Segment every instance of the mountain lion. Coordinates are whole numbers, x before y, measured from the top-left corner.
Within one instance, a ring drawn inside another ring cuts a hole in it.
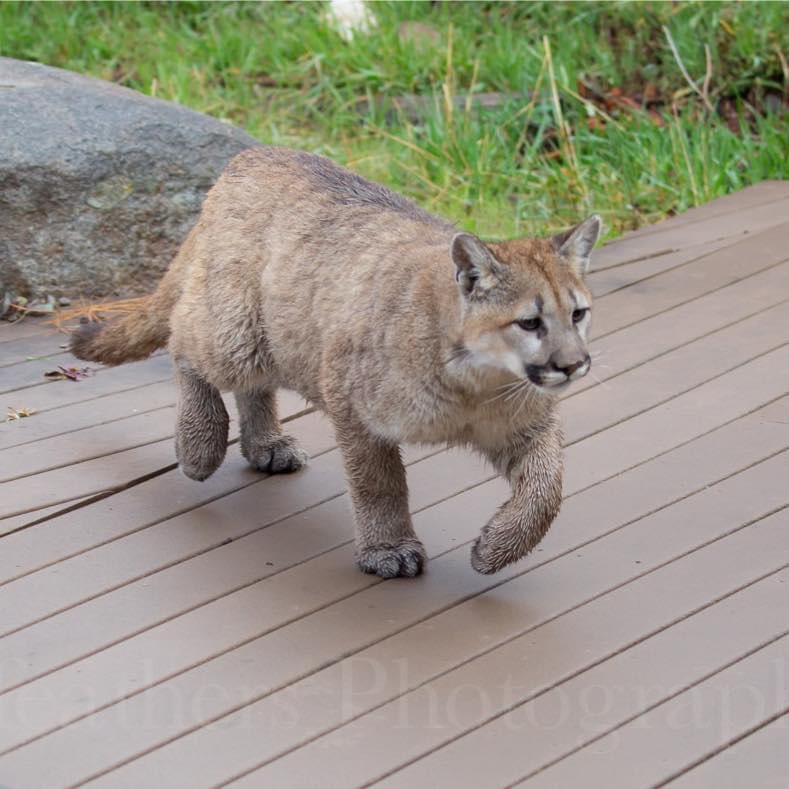
[[[428,213],[406,199],[317,155],[274,147],[257,147],[237,155],[208,194],[200,218],[143,310],[108,325],[85,324],[73,335],[72,349],[79,358],[111,364],[143,358],[169,342],[179,393],[175,442],[180,469],[192,479],[205,480],[222,462],[227,446],[228,418],[219,390],[233,390],[239,408],[242,454],[254,468],[271,473],[292,472],[306,464],[306,454],[281,429],[274,402],[278,386],[295,390],[329,416],[341,449],[356,520],[357,561],[363,571],[385,577],[419,575],[426,555],[410,521],[405,471],[398,446],[404,442],[469,446],[484,455],[509,482],[513,493],[482,529],[470,552],[473,568],[491,574],[528,553],[543,537],[561,506],[562,459],[556,394],[590,370],[587,342],[592,297],[582,281],[601,226],[596,215],[557,237],[487,243]]]

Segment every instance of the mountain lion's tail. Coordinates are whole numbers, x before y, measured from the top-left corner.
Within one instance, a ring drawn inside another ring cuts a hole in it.
[[[142,300],[140,308],[111,323],[92,322],[81,325],[71,335],[70,346],[71,352],[80,359],[114,365],[146,358],[156,350],[166,345],[170,332],[169,320],[171,312],[180,295],[184,255],[183,251],[175,258],[154,293]]]

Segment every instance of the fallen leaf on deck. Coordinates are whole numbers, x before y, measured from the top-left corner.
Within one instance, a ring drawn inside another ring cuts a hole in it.
[[[34,409],[25,407],[16,409],[8,405],[8,411],[5,422],[9,422],[19,420],[19,419],[31,416],[36,413]]]
[[[54,379],[79,381],[87,377],[91,376],[93,371],[89,367],[80,368],[59,366],[57,369],[44,373],[45,377]]]

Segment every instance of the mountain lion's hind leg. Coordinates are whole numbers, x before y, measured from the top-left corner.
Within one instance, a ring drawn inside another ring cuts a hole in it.
[[[178,462],[183,473],[191,479],[202,481],[209,477],[221,464],[226,453],[229,419],[219,391],[199,375],[184,359],[176,361],[176,382],[178,389],[178,397],[175,439],[175,449]]]
[[[338,418],[334,416],[333,421],[343,456],[356,522],[356,555],[359,566],[365,572],[387,578],[401,576],[412,577],[421,574],[426,560],[424,548],[414,532],[409,512],[406,476],[398,445],[385,443],[371,435],[361,423],[349,417]]]
[[[295,472],[304,467],[308,459],[307,453],[300,449],[294,438],[283,434],[276,412],[276,396],[273,391],[258,390],[251,392],[236,392],[235,396],[240,418],[241,432],[241,452],[254,469],[274,474]]]

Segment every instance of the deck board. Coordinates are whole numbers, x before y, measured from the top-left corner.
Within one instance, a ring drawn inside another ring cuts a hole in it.
[[[595,298],[599,298],[607,294],[656,275],[701,259],[718,250],[736,243],[736,239],[723,239],[648,257],[633,262],[592,272],[588,275],[587,282]]]
[[[114,419],[65,433],[16,446],[0,453],[0,483],[10,481],[56,469],[70,466],[172,438],[175,418],[175,409],[172,405],[149,410],[120,419]],[[283,419],[288,420],[310,409],[304,401],[293,392],[285,392],[279,400],[280,412]],[[235,439],[237,435],[237,415],[232,396],[226,394],[224,398],[231,422],[230,438]],[[96,403],[94,420],[102,420],[100,407],[103,403]],[[152,457],[150,461],[152,468],[156,462]]]
[[[68,405],[98,400],[103,397],[123,391],[140,391],[149,384],[172,380],[172,364],[168,356],[161,354],[145,360],[106,370],[97,367],[96,375],[78,382],[44,379],[42,369],[38,369],[34,375],[25,375],[24,381],[32,381],[32,385],[24,386],[9,371],[7,383],[13,389],[3,394],[3,401],[15,407],[29,407],[38,412],[48,411]],[[13,422],[6,425],[0,424],[0,436],[19,423]],[[46,369],[53,369],[55,365],[45,365]]]
[[[697,608],[715,603],[729,583],[714,573],[701,576],[698,590],[685,584],[672,594],[672,581],[719,566],[729,569],[740,563],[736,554],[742,547],[735,542],[715,544],[705,552],[700,552],[545,624],[452,672],[305,746],[305,753],[284,756],[233,785],[242,786],[279,786],[290,780],[300,786],[358,785],[381,778],[407,760],[430,753],[381,782],[381,786],[446,787],[461,785],[505,786],[541,759],[550,758],[561,745],[561,722],[571,729],[584,702],[594,703],[581,687],[580,699],[569,698],[568,679],[632,644],[637,646],[670,624],[678,625]],[[770,549],[781,542],[780,529],[788,524],[785,517],[755,557],[751,570],[768,572],[777,566]],[[785,629],[777,592],[773,589],[769,613],[756,637],[763,640]],[[571,779],[547,781],[544,786],[608,786],[605,770],[599,770],[596,783],[582,770]],[[317,782],[309,775],[310,754],[319,759],[328,778]],[[759,576],[741,567],[730,580],[747,584]],[[626,786],[644,785],[636,761]],[[532,700],[501,716],[504,710],[525,698]],[[559,649],[570,640],[579,647],[576,652]],[[494,686],[485,679],[491,676],[502,677],[502,685]],[[452,744],[431,752],[431,748],[451,738]],[[480,721],[498,714],[494,721],[477,729]],[[415,645],[416,661],[423,657]],[[586,688],[599,688],[592,680]],[[784,544],[783,561],[789,556]],[[471,734],[456,738],[470,728]]]
[[[14,365],[42,357],[50,357],[62,354],[69,339],[68,334],[52,329],[52,331],[24,338],[0,342],[0,368]]]
[[[601,269],[636,260],[670,250],[676,250],[715,240],[735,238],[759,232],[785,222],[789,206],[789,195],[758,206],[743,208],[685,223],[679,223],[674,226],[654,227],[651,232],[638,233],[609,245],[603,249],[597,267]]]
[[[789,181],[772,180],[763,182],[690,209],[658,223],[624,234],[621,240],[626,240],[635,235],[644,236],[677,228],[683,225],[694,223],[718,216],[740,212],[742,210],[764,205],[789,198]]]
[[[37,780],[45,785],[57,774],[63,781],[77,781],[145,750],[156,743],[212,720],[217,714],[317,670],[352,648],[360,649],[404,627],[425,619],[425,598],[435,613],[430,632],[439,637],[418,651],[425,630],[410,639],[408,654],[416,662],[441,653],[439,645],[452,647],[463,633],[478,637],[469,626],[487,610],[486,628],[521,626],[530,611],[551,619],[569,605],[573,607],[619,583],[646,572],[610,549],[609,540],[585,549],[582,558],[573,553],[539,571],[516,579],[441,616],[439,612],[487,583],[470,577],[465,556],[452,553],[447,561],[437,560],[438,570],[416,584],[376,584],[367,590],[241,646],[219,659],[225,665],[217,672],[217,661],[210,661],[126,702],[124,716],[111,707],[7,755],[1,763],[6,774],[16,778],[20,766],[25,772],[35,770]],[[746,540],[736,533],[683,562],[671,563],[661,576],[647,574],[644,593],[636,594],[634,583],[617,595],[631,611],[640,612],[638,627],[666,625],[677,615],[668,604],[665,589],[677,586],[676,604],[680,613],[715,599],[725,591],[789,564],[789,546],[785,538],[787,518],[768,520],[755,538]],[[395,768],[403,755],[394,738],[423,750],[447,730],[410,726],[392,736],[392,721],[385,721],[377,737],[368,736],[374,729],[369,720],[355,732],[359,737],[340,736],[338,749],[319,748],[325,770],[320,785],[330,785],[329,775],[348,780],[351,765],[378,769],[384,756],[370,763],[385,741],[388,758]],[[724,518],[700,521],[699,536],[685,528],[689,524],[665,517],[686,542],[671,546],[660,532],[646,527],[627,541],[627,550],[639,549],[649,562],[670,559],[678,549],[693,547],[693,537],[709,540],[745,524],[739,520],[765,511],[757,501],[743,501],[737,513],[726,507],[719,497],[709,495],[711,507],[717,506]],[[608,600],[597,604],[602,619],[620,621]],[[73,747],[90,732],[91,745],[89,754]],[[155,730],[140,724],[152,713],[162,720]],[[568,652],[568,659],[584,659],[588,642],[579,642],[582,650]],[[330,769],[329,757],[337,749],[347,751],[338,758],[336,769]],[[377,776],[363,771],[352,776],[354,784]],[[385,645],[387,660],[399,656],[391,642]],[[508,670],[534,663],[512,658]],[[41,757],[48,751],[55,756],[54,764]],[[299,762],[303,768],[314,769],[314,761]],[[203,703],[191,706],[187,700],[198,697]],[[740,561],[747,544],[749,562]],[[204,696],[204,688],[217,688],[217,692]],[[399,681],[399,675],[389,672],[390,681]],[[374,619],[368,615],[371,605],[377,611]],[[539,639],[542,648],[555,641]],[[286,782],[274,780],[266,785],[279,786]],[[451,561],[453,573],[443,570]]]
[[[725,746],[702,762],[685,771],[667,785],[675,789],[700,789],[713,786],[717,789],[740,789],[744,786],[758,786],[762,789],[784,789],[789,771],[789,750],[786,746],[789,741],[789,711],[764,725]]]
[[[0,343],[13,342],[32,337],[53,335],[53,327],[46,321],[34,318],[26,318],[20,321],[0,323]]]
[[[593,342],[592,348],[598,361],[594,377],[588,376],[578,382],[567,397],[571,398],[598,383],[595,378],[605,380],[702,337],[712,332],[786,301],[785,295],[789,287],[789,262],[774,267],[739,282],[731,284],[652,317],[648,317]]]
[[[521,597],[512,586],[503,615],[487,621],[484,628],[468,628],[463,620],[478,619],[477,612],[486,608],[483,596],[367,649],[338,665],[334,665],[221,721],[211,733],[200,730],[194,735],[162,749],[152,764],[156,767],[172,766],[184,759],[198,759],[208,738],[214,738],[233,755],[229,761],[216,756],[212,775],[222,768],[233,771],[245,746],[245,763],[265,752],[270,756],[274,747],[286,748],[298,743],[297,736],[314,733],[319,721],[325,727],[345,715],[362,713],[364,705],[373,705],[386,700],[385,693],[395,696],[408,688],[468,657],[470,650],[483,651],[498,639],[506,638],[507,628],[521,628],[535,616],[547,619],[583,600],[583,595],[594,595],[594,584],[613,584],[616,580],[610,573],[610,565],[594,563],[594,554],[591,558],[593,575],[586,574],[586,582],[568,584],[563,595],[542,601],[559,609],[536,610],[535,590],[539,590],[539,581],[524,577],[523,583],[532,591]],[[566,541],[547,545],[540,559],[544,565],[529,572],[539,576],[556,570],[548,563],[553,555],[560,564],[567,564],[566,575],[574,577],[580,559],[572,553],[578,546]],[[271,724],[282,710],[290,710],[293,723],[286,732],[273,732]],[[353,709],[343,711],[337,700],[342,697],[343,688],[353,696]],[[646,571],[647,565],[643,567],[621,564],[618,572]],[[347,737],[340,735],[337,739],[353,745],[359,733],[355,730]],[[387,683],[374,690],[367,684],[377,677]],[[455,555],[452,568],[459,571],[464,557]],[[649,533],[652,521],[638,525],[642,533]],[[130,785],[142,774],[129,769]],[[502,591],[494,589],[487,597],[495,601]],[[261,729],[267,733],[267,742],[263,746],[259,736]],[[601,493],[596,500],[598,510],[606,499]],[[362,685],[357,692],[347,684],[354,681]],[[370,721],[364,721],[359,728],[365,729]],[[395,709],[402,703],[402,699],[392,704]],[[610,549],[601,545],[600,553]],[[148,769],[142,761],[138,768]],[[672,513],[662,516],[671,520]],[[580,539],[576,533],[570,539]]]
[[[524,785],[550,787],[561,785],[576,785],[581,776],[592,785],[597,779],[612,787],[631,787],[634,781],[658,785],[691,766],[696,759],[714,751],[739,734],[743,734],[764,719],[786,711],[789,706],[789,689],[783,669],[789,661],[789,635],[786,635],[674,698],[617,729],[591,747],[583,749]],[[783,754],[774,750],[769,756],[771,763],[751,768],[755,779],[765,766],[771,771],[767,775],[786,777],[774,772]],[[630,759],[617,761],[617,770],[611,770],[612,754],[605,752],[615,738],[617,749],[627,749]],[[761,782],[749,782],[744,785],[763,786]],[[702,722],[694,724],[694,715],[699,715]],[[701,718],[702,710],[706,712],[706,719]],[[781,750],[787,750],[784,740]]]
[[[537,552],[542,563],[649,514],[668,503],[680,500],[769,457],[787,445],[789,427],[779,427],[789,420],[789,398],[586,492],[569,498],[547,543]],[[212,634],[202,651],[188,633],[192,622],[233,622],[224,611],[238,610],[235,601],[218,598],[189,616],[170,622],[157,632],[153,629],[75,663],[0,699],[0,713],[29,693],[35,698],[47,699],[87,674],[97,677],[90,697],[67,703],[71,714],[83,713],[93,705],[111,702],[120,685],[129,691],[142,689],[178,670],[183,670],[216,653],[225,641],[215,636],[216,626],[201,627],[195,632]],[[291,535],[299,546],[339,531],[338,547],[294,570],[255,583],[243,596],[258,594],[279,596],[276,589],[299,588],[314,570],[333,573],[328,582],[332,597],[318,585],[312,605],[341,598],[351,591],[370,587],[375,580],[352,572],[336,574],[338,567],[348,569],[350,559],[347,503],[336,499],[315,527],[314,520],[299,516],[281,524],[281,533]],[[236,554],[224,560],[238,580],[245,570],[238,557],[250,556],[248,566],[259,571],[274,546],[282,541],[275,526],[251,537],[252,545],[241,540]],[[479,495],[485,486],[440,504],[435,514],[428,510],[415,516],[420,527],[435,515],[457,519],[459,512],[482,519],[488,508],[487,497]],[[433,555],[452,549],[460,536],[454,531],[428,536],[428,548]],[[173,634],[175,643],[190,643],[183,655],[156,648],[163,630]],[[59,706],[46,705],[45,714],[65,716],[64,700]],[[291,590],[291,603],[304,602],[304,593]],[[262,606],[255,621],[256,627],[267,623],[259,620],[266,608]],[[103,689],[96,686],[103,678],[111,679],[110,685]],[[487,483],[488,496],[494,486],[501,490],[499,481]],[[26,733],[13,726],[13,737],[20,738]],[[147,671],[138,672],[142,661],[147,659]],[[720,451],[734,444],[737,452]],[[348,587],[342,583],[347,579],[355,585]],[[262,549],[259,556],[254,543]]]
[[[81,430],[151,412],[174,405],[175,394],[171,380],[144,385],[139,388],[36,412],[35,419],[29,418],[0,425],[0,457],[14,448],[46,439],[75,433]]]
[[[665,311],[776,265],[788,259],[786,240],[789,224],[785,223],[691,263],[635,283],[631,287],[617,291],[600,300],[594,319],[595,337],[601,337],[655,314]],[[649,312],[645,312],[645,302],[649,305]]]
[[[84,782],[108,786],[358,786],[372,782],[407,786],[553,786],[686,784],[767,785],[785,766],[786,689],[769,670],[789,658],[789,569],[789,184],[770,181],[621,238],[600,251],[589,284],[595,296],[594,374],[569,391],[563,402],[567,470],[562,513],[534,555],[494,576],[478,576],[468,565],[468,546],[507,491],[484,463],[466,453],[430,448],[406,449],[413,519],[431,558],[428,574],[417,580],[382,581],[354,569],[350,512],[339,454],[329,422],[287,393],[282,404],[292,430],[314,455],[306,472],[284,479],[249,472],[234,443],[220,472],[200,486],[175,470],[171,441],[175,399],[168,356],[98,371],[80,383],[44,380],[42,370],[67,361],[61,336],[39,321],[0,327],[0,385],[9,406],[35,408],[33,417],[0,425],[0,783],[15,787],[64,786]],[[755,712],[731,689],[757,687],[765,703]],[[708,713],[708,725],[687,725],[688,709]]]

